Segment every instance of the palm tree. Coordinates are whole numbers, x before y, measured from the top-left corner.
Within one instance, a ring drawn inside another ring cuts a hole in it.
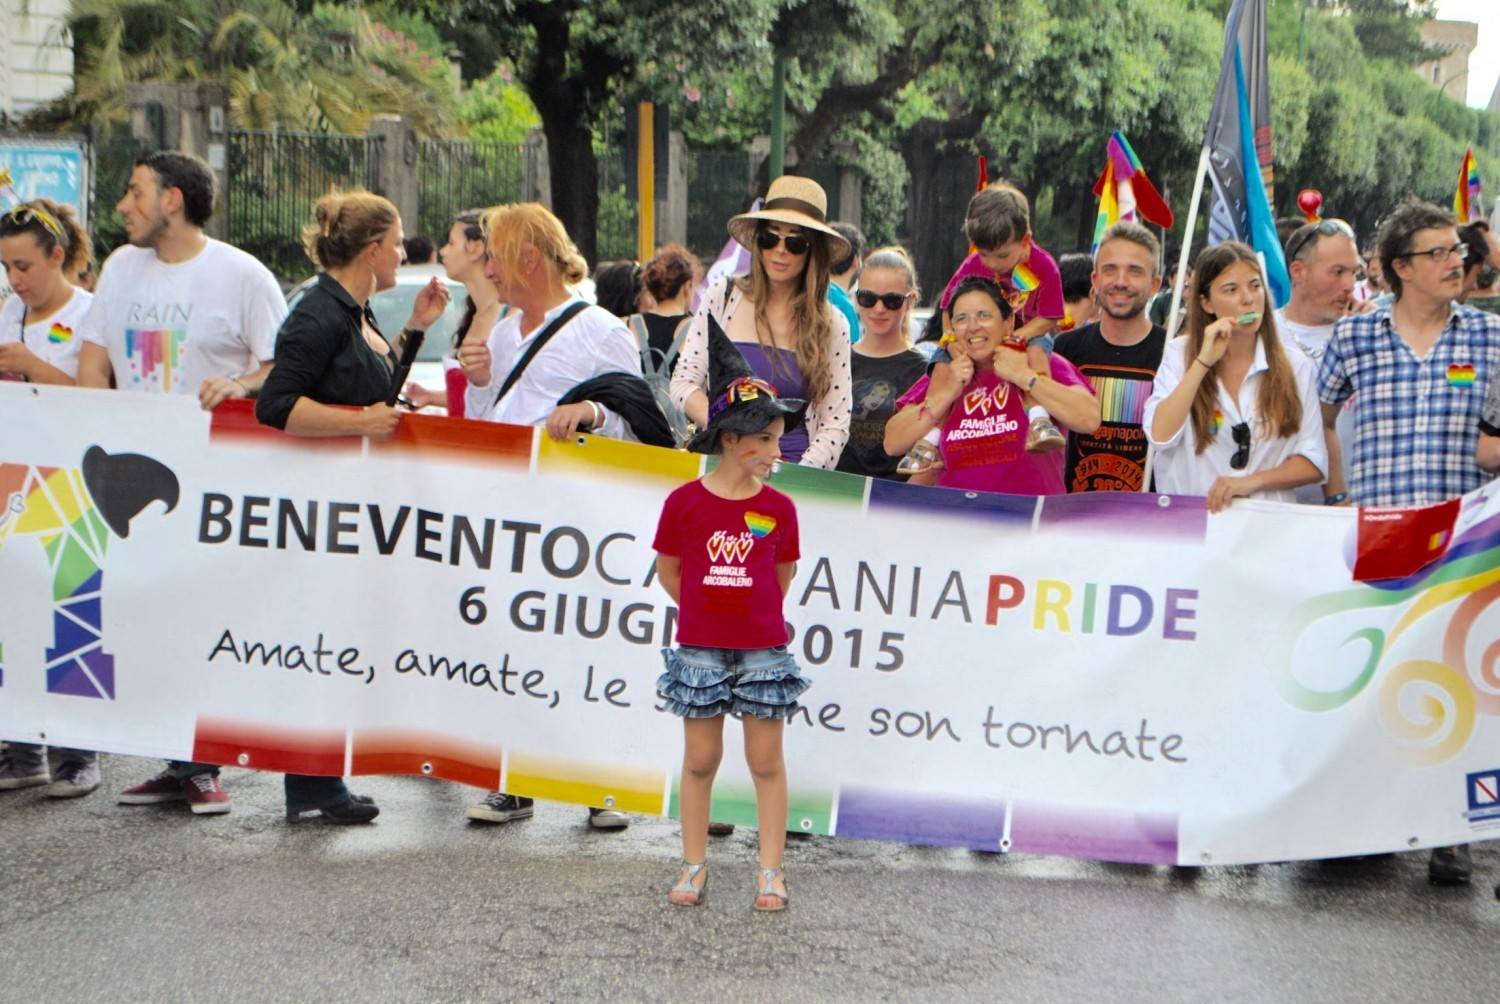
[[[415,43],[370,18],[363,8],[322,3],[300,16],[283,0],[74,0],[68,22],[75,39],[76,86],[70,116],[77,125],[120,119],[125,112],[127,84],[146,81],[220,80],[230,88],[229,122],[237,128],[284,129],[363,133],[374,113],[404,115],[419,133],[435,135],[449,130],[456,93],[446,62],[420,50]]]

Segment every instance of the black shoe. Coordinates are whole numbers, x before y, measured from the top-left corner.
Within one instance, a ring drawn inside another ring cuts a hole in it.
[[[331,805],[319,806],[296,805],[289,803],[287,807],[287,818],[289,822],[296,822],[303,814],[316,811],[328,822],[340,824],[360,824],[370,822],[379,815],[380,810],[368,796],[358,796],[351,794],[345,800]]]
[[[1470,882],[1472,866],[1469,844],[1460,844],[1455,846],[1433,848],[1429,863],[1429,881],[1434,884],[1443,885],[1464,885]]]

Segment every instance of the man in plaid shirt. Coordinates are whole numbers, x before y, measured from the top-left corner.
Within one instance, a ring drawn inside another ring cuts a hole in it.
[[[1500,317],[1455,304],[1462,290],[1466,247],[1459,239],[1454,216],[1432,204],[1408,199],[1382,223],[1377,239],[1379,262],[1395,297],[1390,306],[1339,321],[1322,359],[1318,382],[1326,427],[1332,431],[1343,403],[1357,394],[1350,501],[1361,506],[1418,506],[1438,503],[1481,487],[1490,478],[1478,461],[1481,420],[1488,386],[1500,382]],[[1462,845],[1434,849],[1429,867],[1430,880],[1445,884],[1469,882],[1471,869],[1469,848]]]

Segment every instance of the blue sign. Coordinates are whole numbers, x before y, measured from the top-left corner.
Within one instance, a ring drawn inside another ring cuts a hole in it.
[[[83,220],[87,210],[89,164],[83,140],[28,138],[0,138],[0,169],[8,169],[15,193],[23,200],[45,198],[71,206]],[[0,197],[0,210],[9,208],[9,197]]]

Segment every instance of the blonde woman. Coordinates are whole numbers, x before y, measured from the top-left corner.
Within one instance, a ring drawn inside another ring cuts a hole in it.
[[[470,337],[459,348],[459,361],[468,380],[465,407],[468,418],[526,425],[545,425],[549,434],[559,439],[584,431],[618,439],[638,439],[623,415],[601,399],[587,398],[559,404],[577,388],[611,372],[640,377],[641,365],[635,341],[622,320],[600,307],[587,303],[570,289],[588,277],[587,265],[559,220],[537,202],[503,206],[490,210],[483,219],[490,252],[485,273],[510,309],[485,340]]]
[[[773,181],[761,211],[736,216],[729,222],[729,234],[752,253],[751,275],[711,287],[687,332],[671,385],[671,398],[701,430],[708,424],[709,323],[717,324],[744,357],[754,374],[776,388],[778,396],[808,400],[804,422],[780,440],[782,460],[830,470],[837,465],[849,436],[852,395],[849,322],[828,302],[831,261],[848,253],[848,242],[826,223],[826,195],[815,181],[787,175]]]
[[[854,297],[863,336],[852,348],[851,369],[853,392],[850,438],[836,469],[854,474],[895,479],[899,457],[890,456],[884,450],[885,427],[897,410],[897,400],[926,373],[926,359],[909,345],[908,334],[909,316],[919,296],[915,267],[908,253],[901,247],[884,247],[872,252],[865,262]]]

